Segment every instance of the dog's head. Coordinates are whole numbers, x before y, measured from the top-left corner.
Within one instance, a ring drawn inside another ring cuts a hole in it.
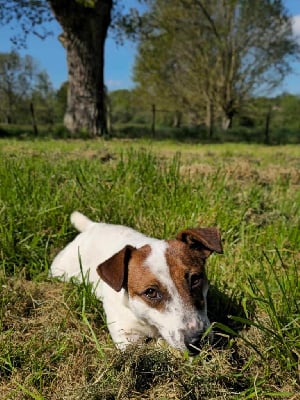
[[[128,292],[129,306],[137,318],[156,328],[161,336],[173,347],[181,349],[188,349],[191,354],[198,354],[202,336],[210,324],[207,315],[206,297],[208,289],[208,283],[205,271],[205,261],[212,252],[222,253],[222,245],[219,231],[215,228],[194,228],[181,231],[174,240],[167,241],[157,240],[150,240],[148,244],[138,249],[131,246],[127,246],[103,263],[98,266],[97,270],[101,278],[115,290],[119,291],[123,288]]]

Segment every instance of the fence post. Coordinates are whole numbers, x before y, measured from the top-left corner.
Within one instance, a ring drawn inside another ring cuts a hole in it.
[[[152,104],[152,124],[151,129],[153,138],[155,135],[155,131],[156,127],[155,129],[156,117],[156,109],[155,104]]]
[[[34,135],[37,136],[38,136],[38,129],[35,116],[35,112],[33,102],[30,102],[30,111],[32,123]]]

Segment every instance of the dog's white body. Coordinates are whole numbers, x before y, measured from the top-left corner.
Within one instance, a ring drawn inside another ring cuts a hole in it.
[[[188,338],[199,337],[210,325],[207,315],[206,298],[208,286],[204,271],[204,260],[213,251],[222,252],[218,231],[213,228],[207,228],[210,237],[213,229],[217,238],[211,239],[209,244],[201,239],[202,250],[190,251],[190,247],[183,233],[180,240],[166,241],[148,237],[130,228],[124,226],[93,222],[79,212],[74,212],[71,217],[72,223],[81,233],[58,254],[51,265],[51,276],[67,279],[74,277],[81,279],[82,272],[94,286],[96,296],[102,300],[106,315],[108,328],[115,344],[122,349],[131,343],[147,337],[155,338],[162,337],[173,347],[180,349],[190,348]],[[188,278],[197,284],[191,283],[188,289]],[[201,302],[196,299],[196,291],[201,298]],[[183,231],[185,236],[191,231]],[[199,266],[195,265],[199,256]]]
[[[162,244],[160,240],[150,238],[130,228],[125,226],[102,223],[94,223],[78,212],[74,212],[71,217],[71,221],[76,228],[82,232],[56,256],[51,266],[51,274],[55,277],[62,277],[68,281],[71,277],[76,277],[81,281],[80,261],[84,274],[88,273],[88,279],[94,286],[96,296],[102,301],[106,316],[108,327],[113,340],[120,348],[125,347],[130,342],[140,338],[137,336],[156,337],[157,331],[141,320],[136,318],[130,309],[128,303],[128,297],[123,289],[118,292],[113,289],[101,279],[97,271],[97,266],[128,245],[139,248],[151,242],[153,246]],[[130,333],[129,337],[124,337],[124,332]]]

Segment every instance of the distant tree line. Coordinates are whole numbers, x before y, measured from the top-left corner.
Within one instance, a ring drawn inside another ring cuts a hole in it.
[[[117,90],[109,93],[109,98],[112,134],[123,137],[129,136],[136,137],[146,134],[150,136],[162,136],[184,140],[185,137],[204,140],[224,139],[254,141],[269,143],[284,143],[291,142],[300,143],[300,95],[285,93],[273,97],[259,96],[250,97],[236,114],[230,129],[224,130],[221,124],[215,127],[214,138],[209,132],[205,123],[191,121],[190,115],[182,110],[178,117],[178,111],[173,109],[166,104],[163,108],[158,98],[156,103],[146,102],[141,99],[139,88],[129,90]],[[153,105],[156,111],[155,120],[156,131],[153,132]]]
[[[49,134],[63,133],[65,137],[69,133],[61,129],[67,105],[67,94],[68,82],[63,83],[59,89],[55,90],[46,71],[41,70],[35,60],[30,56],[21,57],[18,52],[14,51],[9,53],[0,53],[0,128],[5,129],[18,125],[29,126],[31,133],[40,134],[40,127]],[[140,87],[130,90],[118,90],[106,93],[106,103],[109,131],[110,135],[119,137],[156,136],[162,135],[183,139],[190,136],[201,139],[211,139],[205,123],[205,113],[204,109],[198,110],[198,120],[192,119],[189,110],[184,109],[178,110],[172,107],[173,103],[162,102],[163,94],[154,97],[142,96]],[[300,97],[286,93],[273,98],[260,96],[249,97],[237,111],[233,120],[231,130],[237,136],[236,140],[244,139],[271,142],[274,129],[279,130],[277,141],[285,142],[289,132],[294,132],[298,138],[292,140],[300,142]],[[215,127],[217,132],[224,131],[220,120],[220,125]],[[201,110],[204,114],[201,120]],[[88,133],[84,131],[78,135]]]
[[[134,70],[135,89],[140,107],[148,110],[150,103],[152,132],[155,132],[159,119],[173,116],[173,126],[180,127],[184,123],[190,126],[205,126],[208,137],[213,138],[215,131],[221,129],[225,131],[235,126],[252,105],[254,99],[277,87],[290,70],[291,60],[299,55],[299,46],[293,34],[291,20],[282,0],[136,0],[145,4],[145,12],[141,14],[134,8],[126,15],[121,7],[125,0],[8,0],[0,3],[0,23],[6,24],[16,20],[23,29],[24,34],[33,33],[42,38],[48,34],[50,19],[56,19],[63,31],[59,39],[66,51],[69,76],[67,102],[64,112],[64,125],[73,134],[80,131],[86,131],[90,137],[105,134],[114,117],[103,81],[104,47],[108,29],[112,28],[119,33],[127,35],[138,42],[138,52]],[[21,90],[22,98],[29,102],[33,124],[38,112],[37,104],[50,105],[50,94],[39,90],[40,99],[32,92]],[[2,110],[2,119],[16,118],[16,113],[9,113],[19,104],[13,96],[8,100],[8,91],[5,95],[8,102]],[[59,113],[52,106],[44,115],[44,119],[55,120]],[[273,110],[273,106],[267,110],[266,132],[270,124]],[[35,92],[38,84],[33,84],[27,74],[26,82],[31,82]],[[19,45],[21,38],[13,38],[15,44]]]
[[[37,63],[32,57],[28,55],[22,57],[15,51],[8,53],[0,53],[0,122],[7,124],[32,124],[37,130],[37,125],[44,125],[53,126],[55,123],[62,122],[66,107],[66,90],[67,84],[62,85],[60,89],[56,91],[53,87],[47,72],[40,69]]]

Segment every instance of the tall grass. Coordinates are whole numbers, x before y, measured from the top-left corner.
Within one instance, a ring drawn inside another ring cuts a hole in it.
[[[264,256],[269,267],[267,272],[261,265],[261,279],[258,283],[251,275],[249,276],[250,292],[251,297],[258,303],[260,314],[253,320],[243,320],[247,325],[255,327],[265,334],[267,341],[265,350],[266,358],[270,359],[275,358],[280,365],[282,369],[287,371],[298,370],[298,362],[300,351],[300,313],[299,282],[298,267],[295,260],[292,264],[286,264],[278,250],[276,248],[273,256],[271,257],[264,252]]]
[[[300,202],[299,151],[293,147],[278,149],[274,158],[274,149],[256,146],[220,145],[201,147],[181,146],[171,143],[67,142],[44,141],[26,142],[5,141],[0,143],[0,279],[2,290],[0,297],[0,388],[7,398],[45,398],[70,375],[75,363],[85,365],[86,372],[79,372],[83,391],[65,398],[162,398],[197,399],[224,398],[293,398],[298,391],[299,335],[299,212]],[[193,226],[219,226],[224,244],[224,255],[213,255],[208,261],[208,274],[211,282],[210,299],[210,318],[215,321],[217,346],[204,348],[200,356],[191,362],[181,355],[166,349],[139,349],[117,356],[108,337],[102,309],[87,280],[81,285],[50,282],[47,277],[49,266],[54,256],[76,233],[69,223],[69,214],[77,209],[96,220],[128,225],[150,235],[162,238],[173,238],[180,229]],[[31,339],[21,339],[29,318],[32,324]],[[57,305],[49,309],[54,297]],[[120,386],[120,379],[127,383]]]

